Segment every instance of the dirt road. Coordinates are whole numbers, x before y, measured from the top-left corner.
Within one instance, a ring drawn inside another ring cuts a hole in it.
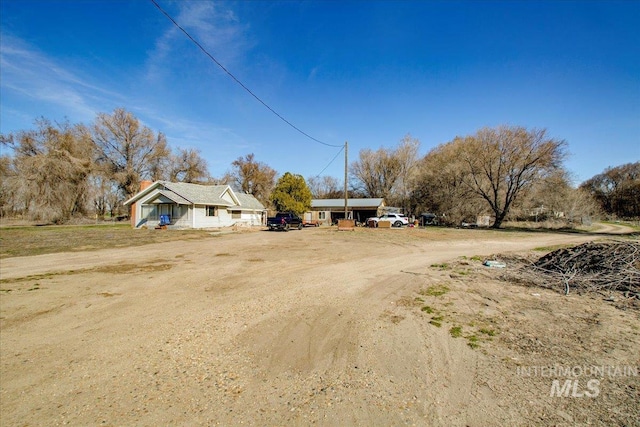
[[[620,235],[632,233],[635,231],[632,227],[623,224],[601,223],[597,223],[597,233],[600,234]]]
[[[0,383],[0,425],[310,425],[410,425],[459,426],[563,424],[607,420],[613,406],[621,406],[618,420],[632,420],[639,391],[631,378],[609,386],[595,402],[604,407],[594,410],[594,400],[549,398],[550,379],[525,377],[515,372],[518,365],[544,362],[544,352],[537,359],[522,348],[522,337],[544,335],[552,330],[555,315],[568,319],[573,309],[598,313],[599,326],[580,345],[609,336],[615,326],[620,336],[609,352],[597,351],[592,359],[567,359],[565,353],[549,352],[559,358],[546,363],[601,363],[639,366],[640,322],[636,313],[622,312],[602,302],[582,299],[493,281],[491,277],[465,278],[482,267],[469,263],[464,272],[443,267],[452,260],[593,240],[592,236],[464,230],[359,230],[347,233],[321,228],[284,233],[259,231],[216,236],[206,240],[72,254],[59,254],[3,259],[1,264]],[[469,340],[453,338],[449,326],[459,324],[467,330],[489,319],[501,333],[474,349]],[[440,311],[444,327],[436,327],[421,307]],[[435,285],[445,289],[445,296],[430,291]],[[522,334],[509,330],[509,325],[521,325]],[[563,306],[551,314],[550,304]]]

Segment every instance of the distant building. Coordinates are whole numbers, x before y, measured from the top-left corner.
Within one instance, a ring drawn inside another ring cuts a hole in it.
[[[316,223],[322,225],[330,225],[345,217],[345,199],[313,199],[311,202],[311,207],[310,211],[306,212],[303,219],[308,223]],[[381,215],[385,207],[384,199],[380,198],[349,198],[347,201],[347,219],[354,219],[360,223],[364,223],[367,218]]]

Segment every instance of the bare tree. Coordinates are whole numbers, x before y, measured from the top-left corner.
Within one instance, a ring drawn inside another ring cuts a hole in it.
[[[0,217],[13,216],[16,212],[18,208],[18,204],[12,182],[13,177],[18,175],[14,168],[12,158],[6,155],[2,155],[0,158]]]
[[[388,199],[392,194],[392,190],[400,173],[401,167],[397,158],[393,155],[393,151],[385,148],[381,148],[376,151],[369,149],[364,149],[359,152],[359,159],[351,164],[350,168],[350,172],[356,182],[352,185],[356,188],[361,188],[367,197],[380,197]]]
[[[418,161],[418,151],[420,142],[407,134],[395,149],[380,148],[376,152],[369,149],[360,150],[359,159],[351,164],[350,170],[353,178],[352,185],[356,190],[361,190],[368,197],[383,197],[387,202],[402,205],[407,205],[410,191],[411,174],[415,172],[415,166]]]
[[[412,208],[416,213],[429,212],[437,215],[441,223],[451,225],[458,225],[463,221],[471,220],[483,211],[483,201],[464,184],[463,173],[455,147],[450,144],[445,144],[432,149],[418,164],[410,184],[411,192],[410,199]]]
[[[398,200],[398,204],[405,208],[407,212],[412,211],[410,204],[411,182],[413,178],[417,174],[418,154],[420,145],[420,141],[407,134],[400,142],[400,144],[395,151],[395,155],[398,160],[400,169],[398,178],[394,187],[395,196]]]
[[[90,178],[91,198],[93,202],[94,213],[100,218],[104,218],[108,213],[111,218],[113,218],[124,213],[124,209],[122,205],[125,199],[116,182],[108,177],[108,174],[103,171],[100,167],[96,167]]]
[[[275,184],[276,171],[264,163],[256,161],[253,152],[244,157],[240,157],[231,163],[233,170],[223,179],[247,194],[251,194],[267,207],[270,201],[270,196]]]
[[[563,169],[558,169],[545,176],[541,176],[540,179],[533,183],[520,201],[520,205],[528,209],[529,211],[534,210],[545,211],[549,212],[553,215],[564,211],[564,200],[572,189],[571,182],[568,172]]]
[[[140,180],[145,179],[152,179],[156,178],[163,163],[170,155],[165,136],[161,133],[156,134],[146,126],[142,126],[137,118],[124,109],[118,108],[111,114],[99,113],[93,127],[93,139],[98,150],[98,162],[106,166],[109,176],[117,183],[125,198],[129,198],[139,190]]]
[[[495,129],[487,128],[480,130],[474,135],[462,138],[458,137],[446,144],[438,146],[429,153],[422,162],[419,175],[413,186],[413,203],[417,205],[427,205],[457,221],[466,218],[472,219],[488,208],[494,217],[493,228],[499,228],[516,200],[536,183],[562,167],[561,163],[565,154],[566,142],[547,137],[545,130],[527,130],[521,127],[511,127],[503,126]]]
[[[569,223],[580,223],[588,225],[595,219],[601,216],[602,212],[598,204],[588,192],[581,188],[576,189],[572,188],[563,199],[563,212],[565,213],[565,217]]]
[[[566,141],[549,138],[545,130],[528,130],[522,127],[501,126],[495,129],[487,128],[482,129],[472,136],[457,138],[451,143],[455,148],[461,163],[461,174],[464,184],[473,192],[486,201],[494,215],[493,228],[500,228],[513,203],[523,190],[529,187],[547,173],[561,167],[561,163],[565,156]]]
[[[530,220],[541,221],[550,220],[564,225],[577,224],[591,221],[591,219],[599,215],[599,209],[594,199],[584,189],[577,189],[572,186],[572,180],[570,174],[565,169],[557,169],[535,181],[528,189],[527,188],[513,205],[509,217],[528,221]]]
[[[13,206],[10,210],[23,212],[33,219],[56,222],[65,222],[76,214],[85,214],[87,210],[88,178],[92,170],[92,160],[95,148],[85,127],[80,125],[72,126],[66,122],[55,126],[45,119],[36,121],[37,130],[23,131],[2,137],[2,143],[13,148],[14,157],[3,171],[7,174],[3,178],[3,190],[10,194]]]
[[[335,198],[340,198],[344,197],[344,191],[339,182],[335,177],[328,176],[316,177],[308,177],[307,184],[314,198],[322,199]]]
[[[209,175],[206,162],[200,155],[199,151],[192,149],[185,149],[179,148],[176,153],[171,155],[169,161],[169,180],[182,182],[193,183],[205,182],[209,180]]]

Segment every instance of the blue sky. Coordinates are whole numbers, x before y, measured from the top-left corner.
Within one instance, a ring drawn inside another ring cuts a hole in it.
[[[483,127],[505,124],[547,129],[552,137],[568,141],[570,156],[566,163],[578,183],[612,166],[640,160],[640,1],[587,1],[256,1],[226,2],[157,0],[159,5],[250,90],[293,125],[324,143],[339,146],[348,140],[350,163],[363,148],[395,147],[407,133],[421,142],[421,154],[456,137],[471,134]],[[282,174],[287,171],[309,177],[322,173],[343,180],[343,154],[327,167],[340,149],[316,143],[283,122],[237,84],[178,30],[149,0],[122,0],[1,0],[0,133],[32,129],[36,117],[90,124],[98,113],[124,107],[152,129],[166,134],[171,147],[196,148],[208,162],[211,175],[221,177],[236,158],[250,153]]]

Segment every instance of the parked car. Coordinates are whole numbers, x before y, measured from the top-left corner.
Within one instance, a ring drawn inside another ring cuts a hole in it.
[[[461,223],[461,227],[464,228],[477,228],[478,226],[477,222],[466,221],[462,221]]]
[[[270,231],[276,230],[287,231],[292,228],[302,229],[303,225],[303,221],[300,217],[293,213],[277,213],[275,217],[269,217],[267,220],[267,225]]]
[[[419,221],[419,225],[427,226],[428,225],[439,225],[439,221],[437,216],[435,214],[429,213],[422,213],[418,219]]]
[[[393,227],[400,227],[405,226],[409,224],[408,218],[405,215],[397,213],[388,213],[378,217],[367,218],[367,225],[374,226],[372,227],[377,227],[379,221],[389,221]]]

